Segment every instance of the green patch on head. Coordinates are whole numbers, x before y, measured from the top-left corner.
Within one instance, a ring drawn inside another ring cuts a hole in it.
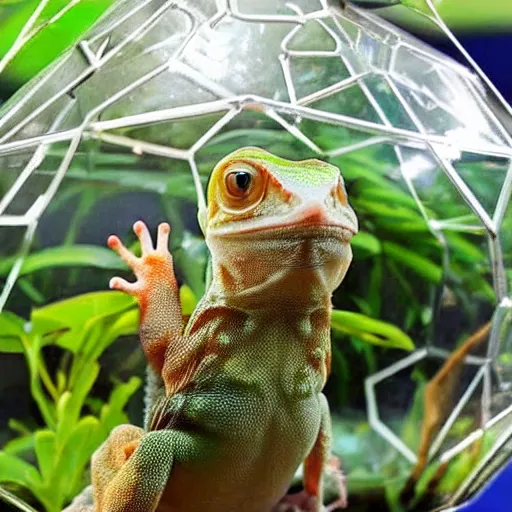
[[[254,147],[246,147],[235,151],[228,155],[222,160],[221,164],[230,160],[243,159],[250,159],[266,166],[270,170],[273,175],[286,181],[291,180],[301,185],[317,187],[318,186],[334,184],[340,175],[339,169],[335,166],[317,159],[311,159],[299,161],[292,161],[279,157],[260,148]]]

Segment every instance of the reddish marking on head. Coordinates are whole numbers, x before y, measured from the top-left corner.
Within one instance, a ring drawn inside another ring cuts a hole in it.
[[[300,212],[298,217],[296,221],[298,226],[299,225],[305,226],[310,225],[314,225],[312,226],[327,224],[328,220],[325,209],[321,204],[313,204]]]
[[[283,199],[287,202],[291,201],[293,197],[293,194],[283,186],[283,185],[273,174],[269,173],[267,169],[265,167],[265,171],[268,173],[269,177],[269,181],[273,186],[281,191],[283,195]]]
[[[337,197],[337,198],[342,205],[347,206],[348,204],[348,197],[346,191],[342,182],[340,178],[338,183],[332,190],[333,197]]]

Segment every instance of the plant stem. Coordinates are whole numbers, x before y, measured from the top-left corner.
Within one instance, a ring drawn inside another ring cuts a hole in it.
[[[49,374],[43,359],[40,356],[38,359],[38,372],[40,376],[41,380],[54,401],[57,402],[59,398],[59,394]]]
[[[39,379],[37,355],[26,337],[22,336],[20,339],[24,348],[29,368],[30,376],[30,387],[31,393],[38,406],[46,425],[53,429],[56,427],[56,421],[49,404],[41,388]],[[33,342],[34,346],[39,345],[34,338]]]

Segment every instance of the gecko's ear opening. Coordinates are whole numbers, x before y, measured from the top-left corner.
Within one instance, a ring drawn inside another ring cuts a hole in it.
[[[206,232],[207,212],[207,208],[205,207],[199,207],[197,216],[199,225],[204,236],[205,234],[206,236]]]

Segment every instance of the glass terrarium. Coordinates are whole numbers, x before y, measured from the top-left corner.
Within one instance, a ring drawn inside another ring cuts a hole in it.
[[[244,146],[256,146],[288,159],[319,158],[340,167],[361,229],[352,242],[354,257],[349,273],[333,297],[332,338],[332,373],[325,389],[333,415],[334,453],[341,458],[347,478],[350,510],[425,510],[456,505],[478,490],[508,457],[507,444],[512,430],[512,303],[509,296],[512,267],[512,216],[509,202],[512,180],[511,110],[477,70],[460,65],[382,19],[376,12],[341,1],[123,0],[117,1],[82,38],[0,108],[0,309],[0,361],[2,405],[0,432],[0,484],[41,509],[60,510],[89,480],[87,469],[91,454],[117,423],[142,423],[142,389],[145,361],[137,341],[138,311],[132,298],[106,290],[113,274],[131,276],[125,264],[104,245],[112,231],[138,247],[130,226],[141,218],[153,229],[164,219],[172,224],[171,245],[180,284],[184,315],[189,315],[205,288],[208,253],[196,220],[211,170],[227,153]],[[428,14],[444,29],[430,2],[408,2]]]

